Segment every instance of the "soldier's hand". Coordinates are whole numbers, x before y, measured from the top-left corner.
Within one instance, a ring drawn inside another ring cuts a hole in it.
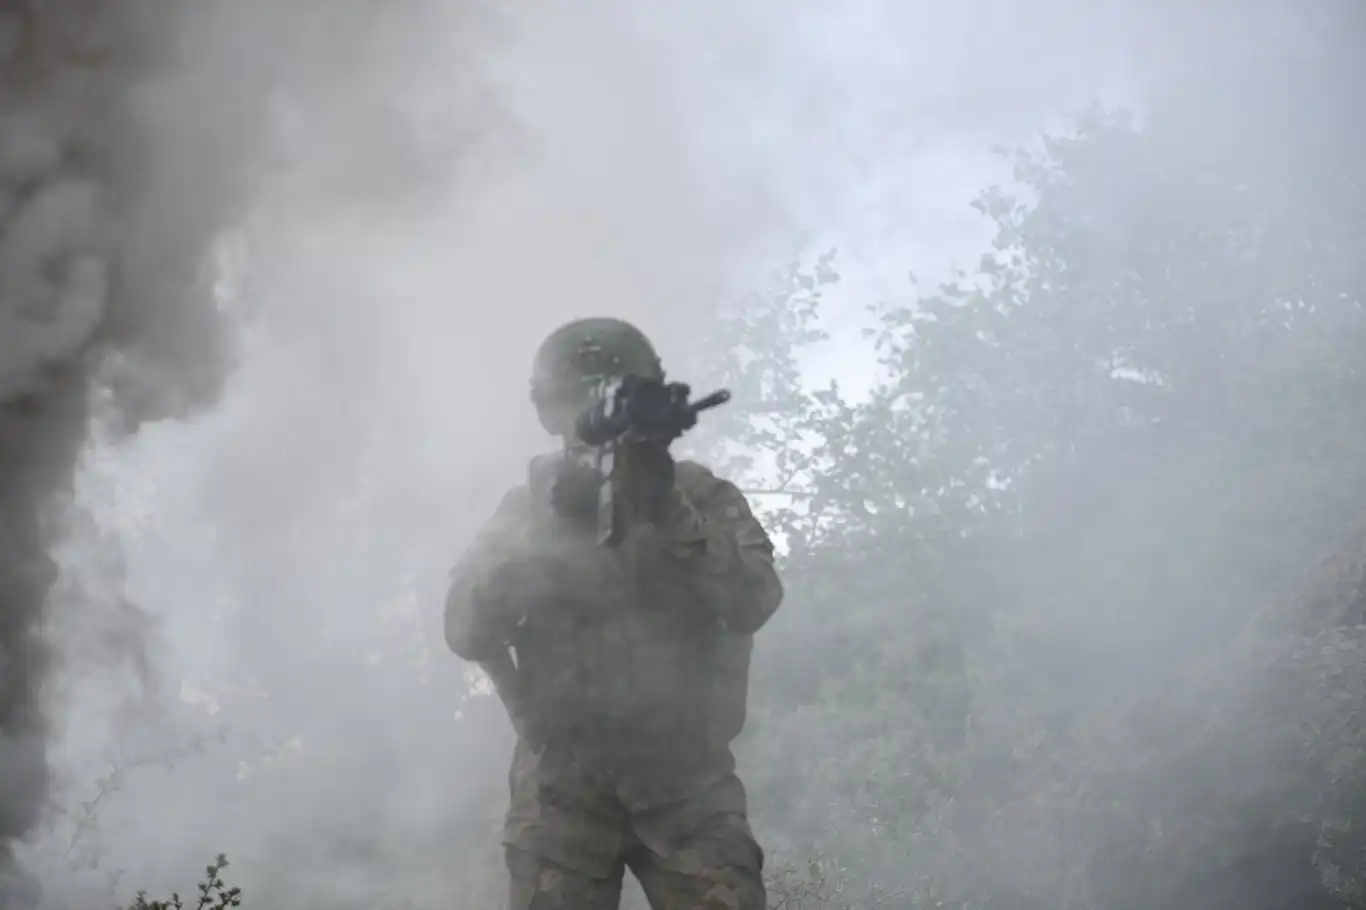
[[[603,478],[601,473],[593,467],[575,462],[565,462],[555,476],[550,489],[551,504],[556,513],[567,519],[581,521],[592,521],[596,517]]]
[[[596,518],[600,489],[603,479],[601,473],[593,466],[574,459],[567,459],[561,454],[539,456],[533,461],[529,470],[529,482],[534,496],[548,499],[555,513],[563,518],[579,522],[591,522]]]

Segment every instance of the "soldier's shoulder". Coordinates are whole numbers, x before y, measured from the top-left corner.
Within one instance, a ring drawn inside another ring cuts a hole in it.
[[[532,513],[533,497],[529,486],[522,484],[508,489],[503,495],[494,513],[495,518],[504,522],[526,520]]]
[[[484,516],[477,532],[478,538],[487,542],[520,540],[534,528],[533,501],[529,490],[523,486],[507,489],[495,508]]]
[[[685,459],[679,459],[675,466],[677,482],[680,488],[689,493],[704,491],[726,482],[711,469],[697,461]]]
[[[697,504],[705,508],[713,506],[724,508],[735,508],[738,502],[743,502],[746,498],[736,485],[706,466],[694,461],[680,460],[676,465],[676,476],[679,489]]]

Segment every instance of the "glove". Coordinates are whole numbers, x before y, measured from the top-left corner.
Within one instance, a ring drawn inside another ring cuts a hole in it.
[[[602,475],[595,467],[559,454],[540,456],[533,460],[529,469],[529,484],[534,496],[548,499],[555,513],[561,517],[577,523],[593,523],[596,519]]]
[[[596,519],[603,476],[596,468],[573,461],[565,461],[551,484],[550,493],[551,504],[556,514],[571,521],[592,523]]]

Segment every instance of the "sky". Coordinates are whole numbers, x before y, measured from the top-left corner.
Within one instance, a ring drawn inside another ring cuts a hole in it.
[[[834,337],[808,364],[813,383],[834,377],[856,392],[876,378],[857,337],[866,306],[911,296],[911,273],[928,286],[975,262],[991,232],[968,202],[1011,171],[994,147],[1026,144],[1089,102],[1138,103],[1154,81],[1180,79],[1211,28],[1244,28],[1255,41],[1284,38],[1271,11],[1231,15],[1229,4],[981,0],[949,4],[912,0],[660,4],[634,0],[560,6],[415,0],[385,8],[348,3],[322,26],[249,14],[184,39],[210,61],[157,86],[179,103],[148,115],[171,135],[222,103],[263,111],[241,186],[220,262],[248,262],[246,277],[225,266],[217,276],[225,306],[241,320],[239,356],[220,403],[187,419],[151,422],[129,439],[101,429],[81,458],[53,628],[66,631],[55,672],[54,798],[76,803],[131,736],[180,736],[216,704],[279,723],[233,754],[258,754],[295,740],[290,712],[308,712],[307,727],[354,748],[338,767],[313,775],[293,815],[272,833],[286,837],[380,758],[381,727],[397,736],[449,722],[462,705],[454,693],[464,671],[439,640],[439,605],[445,567],[543,440],[526,403],[527,367],[536,342],[567,317],[604,314],[632,317],[655,336],[667,359],[709,302],[759,286],[784,261],[838,247],[842,282],[830,295],[827,324]],[[197,866],[218,842],[264,849],[270,838],[242,818],[217,830],[189,811],[158,822],[132,808],[138,799],[208,811],[224,797],[188,777],[161,790],[145,778],[108,802],[124,833],[104,846],[153,885]],[[406,781],[374,789],[396,830],[426,830],[440,814],[418,791],[463,760],[464,777],[451,791],[497,787],[499,771],[465,733],[454,759],[423,749]],[[366,666],[404,665],[431,690],[395,712],[376,693],[402,692],[403,674],[367,680],[349,659]],[[60,825],[34,849],[42,866],[74,835]],[[131,617],[146,625],[135,648],[105,648]],[[186,692],[200,692],[187,721],[158,719]],[[166,174],[177,175],[176,145],[166,140]]]

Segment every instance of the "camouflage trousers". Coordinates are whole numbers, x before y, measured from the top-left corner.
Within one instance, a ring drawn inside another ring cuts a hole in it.
[[[520,749],[511,774],[512,798],[504,838],[510,882],[508,910],[618,910],[626,869],[635,874],[653,910],[766,910],[763,874],[764,857],[746,819],[743,786],[731,772],[677,800],[634,810],[608,788],[581,774],[566,774],[562,768],[545,768],[524,748]]]

